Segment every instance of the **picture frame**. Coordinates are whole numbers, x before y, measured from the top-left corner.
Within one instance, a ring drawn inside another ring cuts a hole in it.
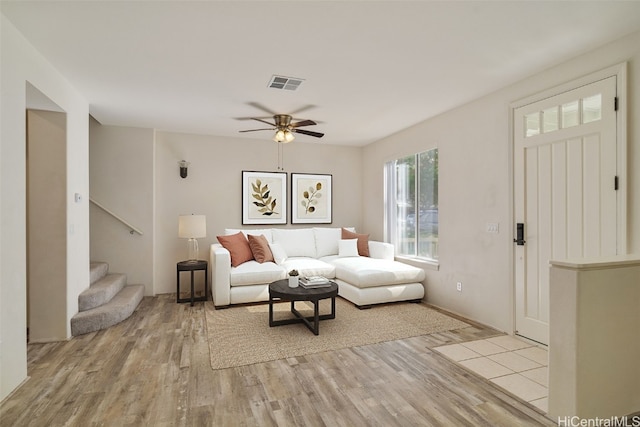
[[[332,224],[332,174],[315,174],[291,173],[291,224]]]
[[[242,171],[242,225],[257,224],[287,224],[287,172],[280,172]]]

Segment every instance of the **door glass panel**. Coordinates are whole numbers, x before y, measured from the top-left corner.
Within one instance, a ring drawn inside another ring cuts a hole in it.
[[[525,136],[528,137],[540,134],[540,116],[539,112],[536,112],[525,115]]]
[[[599,120],[601,119],[602,110],[601,101],[601,93],[592,97],[584,98],[582,104],[583,122],[587,123]]]
[[[562,113],[561,115],[562,119],[562,128],[566,128],[579,125],[579,110],[578,108],[579,104],[577,100],[561,105]]]
[[[558,106],[543,110],[543,133],[546,133],[558,130],[559,128],[558,110]]]

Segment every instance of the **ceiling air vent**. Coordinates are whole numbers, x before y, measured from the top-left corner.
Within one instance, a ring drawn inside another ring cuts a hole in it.
[[[273,75],[269,83],[268,87],[276,89],[280,89],[294,91],[298,89],[301,84],[305,79]]]

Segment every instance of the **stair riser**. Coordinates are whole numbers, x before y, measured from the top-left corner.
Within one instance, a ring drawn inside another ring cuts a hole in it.
[[[95,308],[107,303],[126,285],[126,276],[122,274],[108,274],[93,284],[92,284],[90,288],[84,291],[80,294],[78,299],[79,311],[81,312]]]
[[[100,262],[90,262],[90,286],[92,285],[107,275],[109,268],[108,263]]]

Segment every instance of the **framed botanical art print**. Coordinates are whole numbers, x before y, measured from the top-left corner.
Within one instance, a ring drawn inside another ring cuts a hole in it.
[[[332,223],[332,175],[324,174],[310,174],[292,173],[291,210],[291,223]]]
[[[287,199],[286,195],[287,185],[287,174],[284,172],[268,172],[242,171],[242,224],[287,224]]]

